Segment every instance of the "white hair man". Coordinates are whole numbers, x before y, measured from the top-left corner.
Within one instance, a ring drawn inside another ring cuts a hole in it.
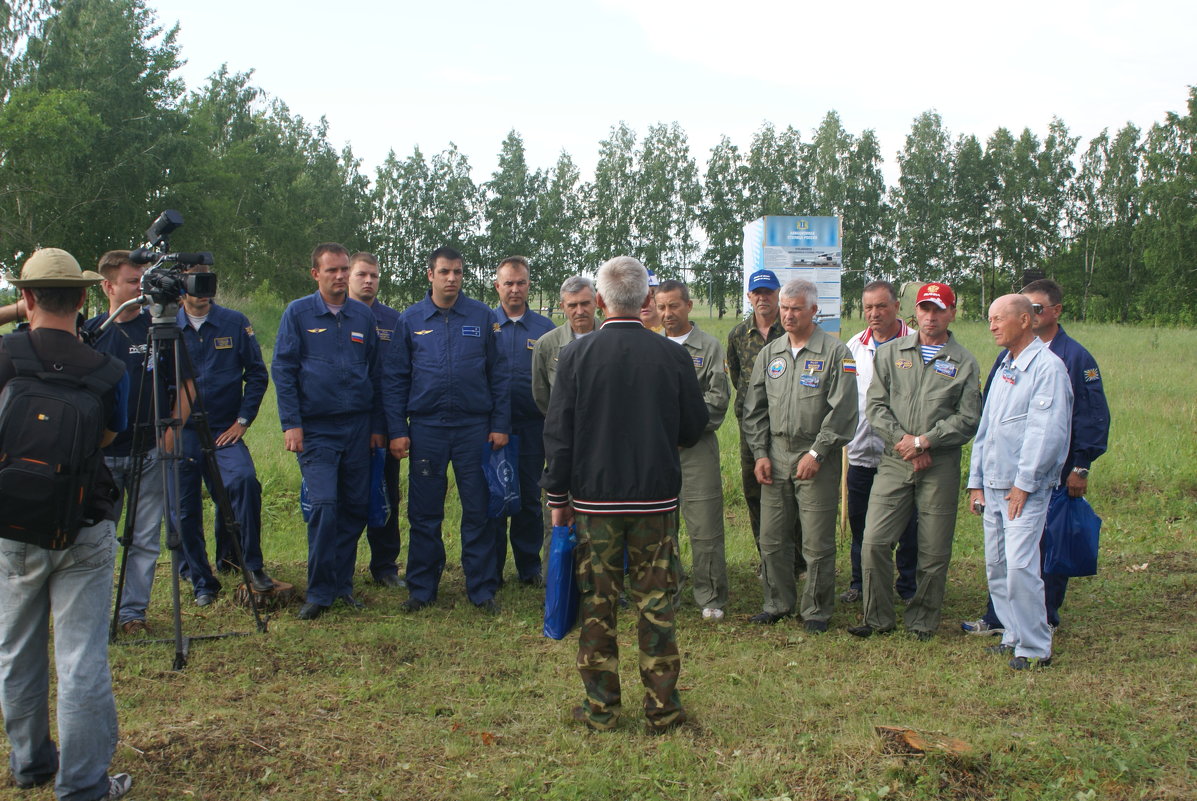
[[[632,257],[617,257],[603,264],[598,273],[596,302],[607,314],[601,330],[562,349],[545,425],[546,471],[541,483],[548,495],[554,525],[577,524],[576,563],[580,586],[582,619],[577,660],[586,693],[586,703],[573,711],[575,719],[593,729],[614,729],[621,703],[616,632],[617,601],[623,586],[625,552],[632,597],[639,614],[641,677],[646,689],[645,707],[649,733],[662,733],[686,721],[677,688],[681,662],[673,626],[678,560],[676,541],[681,470],[678,449],[697,444],[709,419],[692,363],[683,348],[644,329],[638,315],[649,296],[646,269]]]

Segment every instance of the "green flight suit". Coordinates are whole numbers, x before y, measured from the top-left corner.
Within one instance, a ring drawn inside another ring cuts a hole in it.
[[[731,399],[727,366],[724,349],[719,340],[694,325],[683,346],[693,361],[710,420],[700,441],[692,447],[680,449],[682,484],[680,495],[681,511],[691,543],[693,592],[695,603],[701,608],[724,608],[727,602],[728,586],[726,563],[722,483],[717,431],[725,416]]]
[[[801,518],[802,548],[808,569],[799,611],[805,620],[828,622],[834,609],[835,569],[835,532],[843,446],[854,436],[858,418],[855,363],[846,345],[816,327],[806,345],[794,357],[787,335],[766,344],[755,360],[742,423],[755,459],[768,457],[772,463],[772,485],[762,485],[760,541],[765,612],[779,616],[794,613],[797,597],[793,569],[795,543],[793,531],[794,516]],[[812,449],[824,460],[811,479],[798,480],[793,477],[799,460]]]
[[[873,430],[886,444],[870,495],[862,552],[864,623],[878,631],[892,630],[896,624],[893,596],[893,545],[908,523],[913,506],[918,508],[918,546],[917,589],[905,612],[905,624],[909,631],[933,633],[939,625],[959,501],[961,449],[974,435],[979,425],[982,406],[979,368],[974,356],[951,336],[929,363],[924,363],[919,347],[918,331],[880,346],[874,361],[874,378],[868,390],[866,415]],[[905,434],[931,438],[931,468],[917,472],[893,450]]]

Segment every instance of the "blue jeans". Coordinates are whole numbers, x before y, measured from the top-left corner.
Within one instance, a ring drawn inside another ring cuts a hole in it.
[[[21,784],[41,783],[57,775],[55,788],[58,798],[86,801],[105,797],[108,789],[108,767],[117,743],[117,719],[108,660],[108,610],[112,594],[113,565],[117,547],[114,523],[107,521],[82,529],[73,545],[63,550],[50,550],[9,540],[0,540],[0,695],[5,727],[11,745],[10,766],[14,779]],[[51,612],[53,617],[55,659],[57,671],[57,720],[60,754],[50,736],[49,711],[49,637]]]
[[[328,607],[337,598],[351,595],[358,540],[366,526],[370,473],[370,415],[365,413],[304,421],[303,451],[297,455],[302,475],[307,484],[312,513],[308,525],[308,581],[306,601]]]
[[[119,623],[145,619],[157,560],[161,545],[161,529],[164,513],[164,497],[162,476],[163,464],[157,457],[157,449],[152,449],[144,458],[133,531],[126,568],[125,581],[120,598]],[[132,475],[134,456],[104,458],[111,472],[117,485],[125,494],[129,491]]]

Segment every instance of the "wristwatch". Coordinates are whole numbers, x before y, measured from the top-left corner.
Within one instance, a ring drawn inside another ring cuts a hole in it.
[[[1090,473],[1090,469],[1086,468],[1078,467],[1074,467],[1072,470],[1073,473],[1077,474],[1080,478],[1087,479]]]
[[[824,461],[824,457],[817,452],[813,449],[809,449],[808,453],[816,462],[821,463]]]
[[[238,417],[236,420],[237,423],[242,426],[248,428],[250,424],[250,419],[243,417]]]
[[[917,452],[921,454],[925,450],[922,444],[921,436],[916,436],[914,439],[914,446]]]

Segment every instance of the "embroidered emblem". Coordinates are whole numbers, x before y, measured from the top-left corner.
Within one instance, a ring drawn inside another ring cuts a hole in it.
[[[252,325],[246,325],[244,331],[245,329],[246,334],[250,336],[254,336],[254,330]]]
[[[214,338],[214,345],[215,349],[231,349],[233,346],[232,336],[227,336],[225,337],[218,337]]]
[[[842,363],[842,369],[844,373],[856,374],[857,370],[856,361],[853,359],[845,359]]]
[[[533,338],[527,338],[527,350],[533,350],[537,339]]]
[[[900,369],[913,369],[913,362],[908,359],[899,359],[895,361],[895,366]]]
[[[1095,367],[1084,370],[1084,382],[1088,383],[1095,382],[1100,380],[1100,376],[1098,368]]]
[[[693,356],[692,359],[693,363],[696,368],[701,368],[704,363],[704,356]]]
[[[776,379],[782,377],[786,371],[787,367],[786,359],[780,356],[774,359],[768,364],[767,373],[771,379]]]
[[[481,326],[462,326],[462,335],[470,337],[481,337]],[[498,330],[497,323],[494,330]]]
[[[393,334],[393,329],[377,329],[378,338],[382,341],[391,341]]]
[[[812,372],[822,372],[825,368],[825,360],[820,360],[806,359],[804,365],[803,370],[809,373]]]
[[[322,333],[328,330],[326,328],[315,328],[306,330],[310,333]]]
[[[413,334],[419,336],[428,334],[433,332],[431,329],[426,329],[424,330],[414,331]]]

